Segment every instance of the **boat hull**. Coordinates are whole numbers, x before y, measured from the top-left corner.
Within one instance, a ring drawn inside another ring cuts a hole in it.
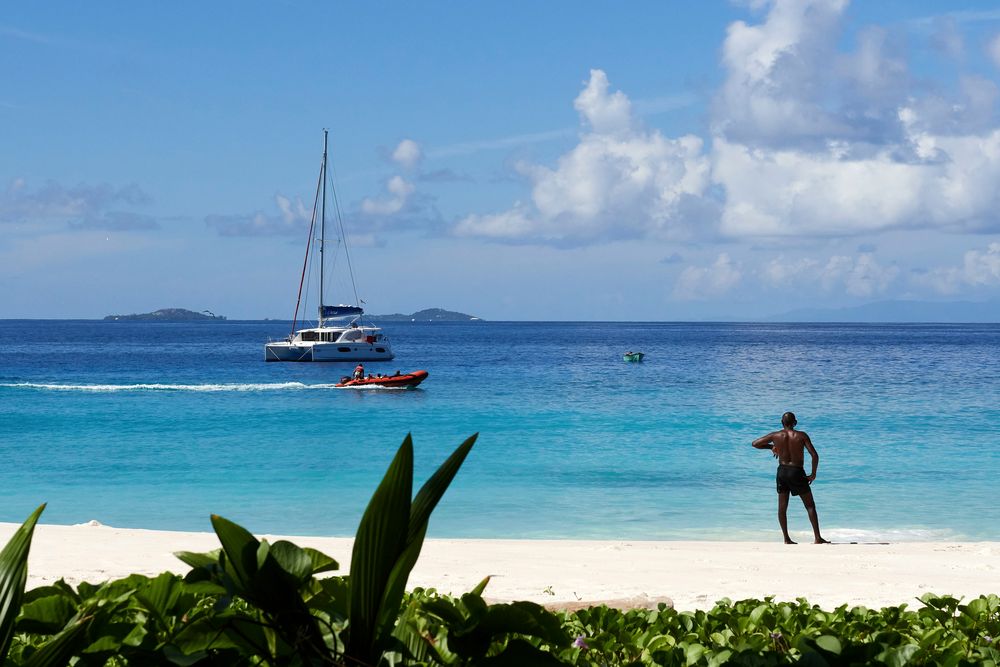
[[[625,353],[623,356],[623,361],[628,362],[641,362],[645,355],[641,352],[636,352],[632,353]]]
[[[386,343],[370,344],[361,342],[353,343],[330,343],[326,342],[304,343],[290,343],[283,341],[265,344],[265,361],[304,362],[321,362],[386,361],[394,359],[394,355],[390,346]]]
[[[371,377],[354,380],[347,380],[336,385],[337,388],[358,388],[371,387],[394,388],[411,388],[415,387],[428,377],[428,372],[424,370],[419,370],[409,373],[400,375],[377,377]]]

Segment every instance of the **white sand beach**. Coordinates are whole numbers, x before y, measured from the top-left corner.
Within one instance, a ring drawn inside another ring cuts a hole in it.
[[[1000,592],[1000,542],[956,543],[934,542],[907,542],[884,544],[785,545],[775,542],[627,541],[428,539],[410,579],[410,587],[429,587],[457,595],[474,587],[484,576],[493,575],[485,595],[492,600],[530,600],[545,604],[625,601],[634,605],[669,597],[680,610],[707,609],[724,596],[734,600],[770,596],[782,601],[802,597],[827,609],[843,604],[876,607],[906,603],[918,606],[916,598],[928,592],[965,597]],[[183,574],[187,567],[171,554],[176,551],[206,551],[219,547],[215,534],[122,529],[87,524],[74,526],[38,525],[29,560],[29,589],[63,578],[72,583],[101,581],[133,573],[154,574],[167,570]],[[314,547],[337,559],[345,573],[349,566],[352,538],[290,537],[297,545]],[[0,542],[5,543],[16,528],[16,524],[0,523]]]

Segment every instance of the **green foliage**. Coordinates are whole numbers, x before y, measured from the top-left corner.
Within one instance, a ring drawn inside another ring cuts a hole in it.
[[[15,620],[20,608],[27,578],[27,561],[34,529],[38,519],[45,508],[44,504],[34,511],[16,531],[0,554],[0,663],[4,660],[8,652],[14,628]]]
[[[350,625],[347,653],[363,664],[374,664],[389,647],[389,638],[398,617],[406,583],[422,547],[430,515],[454,477],[476,440],[476,434],[464,441],[426,483],[411,503],[413,466],[412,438],[407,435],[383,480],[373,496],[362,518],[355,540],[351,562]]]

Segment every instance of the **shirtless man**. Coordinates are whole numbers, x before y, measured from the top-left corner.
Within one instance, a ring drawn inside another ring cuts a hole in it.
[[[819,461],[819,456],[806,432],[794,430],[797,421],[793,412],[787,412],[782,415],[781,421],[783,428],[754,440],[752,446],[759,449],[771,449],[779,464],[776,476],[778,499],[778,518],[785,544],[796,544],[790,538],[787,528],[787,509],[790,495],[800,496],[807,511],[813,530],[815,544],[830,543],[821,536],[815,503],[809,485],[815,480]],[[808,450],[811,457],[812,473],[806,477],[804,470],[804,450]]]

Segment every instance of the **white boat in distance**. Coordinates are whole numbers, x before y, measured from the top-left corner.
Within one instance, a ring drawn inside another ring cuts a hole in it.
[[[388,337],[384,335],[381,328],[362,323],[363,309],[357,305],[324,305],[324,252],[326,224],[327,142],[328,132],[324,129],[324,145],[319,184],[309,231],[309,236],[292,327],[292,332],[285,340],[268,342],[265,346],[265,361],[325,362],[330,361],[373,361],[390,360],[394,357]],[[317,208],[320,215],[319,260],[319,301],[317,326],[295,330],[305,277],[317,219]],[[352,286],[354,286],[354,277],[338,207],[337,216],[340,227],[340,236],[344,244]],[[360,303],[355,286],[355,298]]]

